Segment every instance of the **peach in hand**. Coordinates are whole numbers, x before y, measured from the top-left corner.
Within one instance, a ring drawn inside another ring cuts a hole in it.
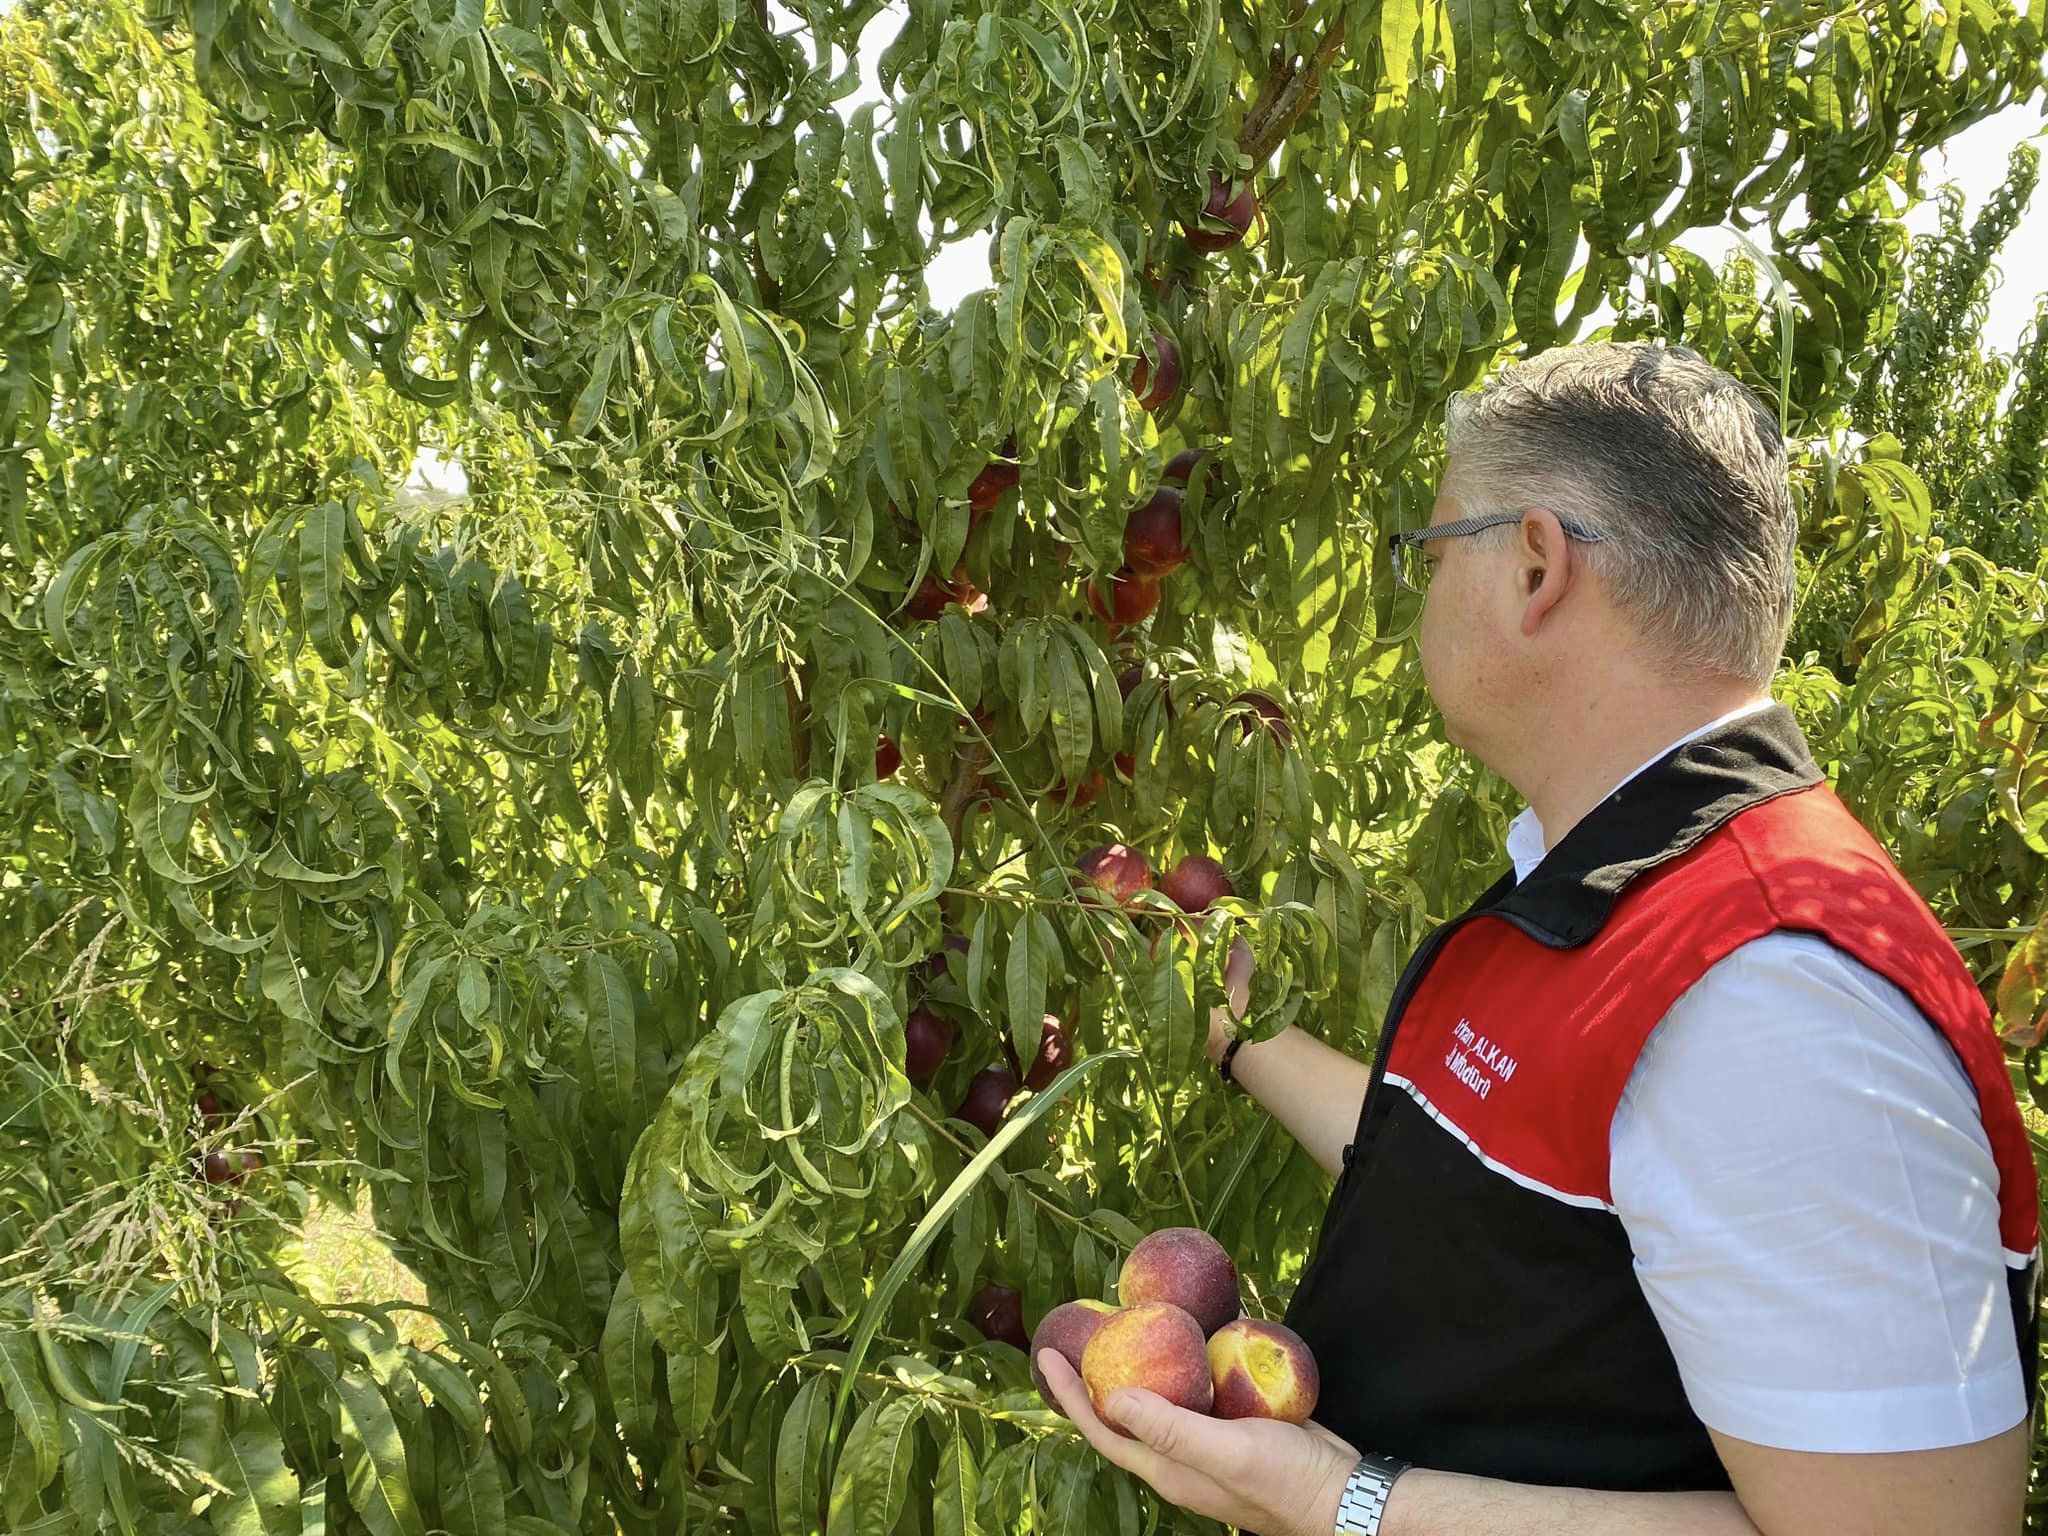
[[[1096,1413],[1113,1431],[1127,1433],[1106,1406],[1114,1393],[1127,1388],[1143,1388],[1188,1411],[1208,1413],[1213,1400],[1213,1382],[1202,1331],[1195,1319],[1178,1307],[1162,1302],[1148,1302],[1120,1309],[1102,1321],[1082,1351],[1081,1375]]]
[[[1039,1352],[1050,1349],[1060,1354],[1079,1372],[1086,1345],[1107,1318],[1119,1309],[1107,1303],[1089,1298],[1060,1304],[1044,1315],[1032,1336],[1030,1346],[1033,1380],[1044,1402],[1056,1411],[1062,1411],[1037,1363]]]
[[[1271,1418],[1299,1424],[1310,1419],[1319,1397],[1319,1371],[1309,1347],[1300,1336],[1280,1323],[1242,1317],[1217,1330],[1206,1343],[1213,1379],[1213,1414],[1220,1418]]]
[[[1157,1230],[1139,1241],[1127,1257],[1118,1280],[1118,1300],[1126,1306],[1148,1302],[1167,1302],[1192,1315],[1205,1337],[1241,1314],[1236,1268],[1227,1251],[1214,1237],[1197,1228],[1181,1227]]]

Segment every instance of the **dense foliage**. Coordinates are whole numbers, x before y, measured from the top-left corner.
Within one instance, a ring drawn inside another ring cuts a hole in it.
[[[878,5],[743,6],[731,0],[24,0],[0,29],[0,1526],[22,1533],[474,1532],[1142,1530],[1157,1512],[1038,1406],[1021,1354],[963,1321],[984,1284],[1020,1289],[1028,1315],[1104,1286],[1142,1230],[1196,1221],[1236,1253],[1255,1305],[1277,1311],[1304,1258],[1326,1187],[1257,1109],[1213,1091],[1198,1037],[1233,932],[1258,951],[1257,1029],[1298,1021],[1347,1049],[1368,1049],[1401,956],[1493,875],[1511,795],[1437,734],[1380,536],[1427,515],[1444,398],[1502,358],[1576,337],[1604,303],[1615,335],[1686,339],[1780,400],[1797,437],[1809,604],[1780,684],[1829,770],[1951,927],[2023,1035],[2041,1012],[2048,777],[2043,453],[2048,325],[2003,363],[1963,341],[2006,215],[1909,249],[1898,191],[1919,151],[2040,85],[2041,17],[1989,0],[1959,5],[1368,3],[913,5],[879,57],[885,101],[842,111]],[[276,1267],[307,1201],[369,1188],[379,1230],[426,1281],[437,1342],[420,1342],[393,1308],[321,1306]],[[1176,940],[1155,894],[1129,912],[1074,896],[1076,862],[1109,841],[1221,858],[1239,891]],[[1128,516],[1186,447],[1188,563],[1158,586],[1116,582]],[[986,1133],[952,1114],[984,1067],[1033,1062],[1052,1013],[1080,1059]],[[936,248],[986,238],[996,286],[935,314],[921,276]],[[1716,274],[1675,240],[1739,216],[1761,253]],[[925,1003],[954,1033],[933,1079],[905,1075],[905,1018]],[[1251,239],[1201,214],[1213,174],[1256,189]],[[422,443],[461,459],[466,496],[402,490]]]

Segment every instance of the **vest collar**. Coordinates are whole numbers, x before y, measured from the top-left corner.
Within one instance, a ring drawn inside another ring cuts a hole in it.
[[[1553,948],[1577,947],[1599,933],[1624,889],[1640,875],[1690,850],[1741,810],[1821,782],[1823,777],[1789,708],[1776,704],[1721,726],[1673,751],[1607,797],[1564,835],[1527,879],[1517,883],[1512,869],[1473,908],[1505,917]]]

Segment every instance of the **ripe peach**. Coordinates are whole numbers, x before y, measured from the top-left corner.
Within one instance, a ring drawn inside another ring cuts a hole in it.
[[[1183,450],[1167,462],[1161,473],[1161,481],[1184,485],[1188,484],[1196,467],[1205,458],[1213,457],[1215,449],[1197,447]]]
[[[1125,1306],[1163,1301],[1181,1309],[1195,1319],[1205,1337],[1239,1315],[1241,1309],[1236,1269],[1228,1253],[1214,1237],[1198,1228],[1180,1227],[1157,1230],[1139,1241],[1127,1257],[1118,1279],[1118,1300]]]
[[[1022,474],[1018,465],[998,459],[990,461],[969,486],[968,497],[970,508],[976,511],[985,511],[993,507],[1005,493],[1019,483]]]
[[[1156,611],[1162,590],[1157,579],[1137,573],[1129,567],[1123,567],[1108,578],[1107,591],[1101,578],[1091,579],[1084,590],[1088,606],[1103,622],[1119,625],[1131,625],[1143,622]]]
[[[926,1084],[935,1076],[954,1044],[955,1030],[951,1023],[928,1008],[919,1005],[905,1019],[905,1074],[914,1082]]]
[[[892,778],[902,764],[902,751],[886,733],[878,736],[876,752],[875,769],[877,780]]]
[[[1319,1393],[1319,1371],[1310,1349],[1301,1337],[1280,1323],[1242,1317],[1217,1330],[1206,1343],[1213,1379],[1213,1414],[1220,1418],[1271,1418],[1301,1424],[1313,1415]]]
[[[1061,1020],[1055,1015],[1047,1014],[1043,1016],[1039,1045],[1029,1070],[1023,1074],[1023,1085],[1034,1092],[1042,1091],[1063,1070],[1073,1062],[1072,1046]],[[1014,1072],[1018,1066],[1014,1046],[1006,1032],[1003,1036],[1004,1050]]]
[[[1027,1349],[1030,1341],[1023,1324],[1022,1297],[1016,1289],[998,1284],[989,1284],[976,1293],[969,1303],[968,1318],[971,1324],[987,1338],[1010,1343],[1020,1350]]]
[[[1151,499],[1128,515],[1123,538],[1124,555],[1129,567],[1138,574],[1154,578],[1170,575],[1187,562],[1190,553],[1182,533],[1182,494],[1171,487],[1161,487]]]
[[[1042,798],[1064,809],[1078,809],[1090,805],[1100,796],[1106,782],[1100,770],[1091,768],[1074,785],[1056,784]]]
[[[1199,222],[1182,221],[1183,235],[1194,249],[1208,253],[1226,249],[1239,243],[1250,228],[1256,213],[1256,196],[1249,181],[1236,189],[1213,169],[1210,174],[1210,190]]]
[[[1292,731],[1283,707],[1268,695],[1255,691],[1245,691],[1234,696],[1232,703],[1249,706],[1253,713],[1242,716],[1240,720],[1241,739],[1248,739],[1259,725],[1263,724],[1283,748],[1291,745]]]
[[[910,598],[904,610],[907,617],[920,622],[937,619],[954,596],[950,587],[928,573],[922,579]]]
[[[1116,1391],[1127,1388],[1146,1388],[1180,1407],[1206,1414],[1213,1403],[1213,1382],[1201,1327],[1193,1317],[1178,1307],[1159,1300],[1126,1306],[1104,1319],[1083,1348],[1081,1375],[1097,1415],[1111,1428],[1123,1433],[1123,1427],[1108,1411],[1107,1402]]]
[[[1132,375],[1131,387],[1140,407],[1149,412],[1157,412],[1179,392],[1182,380],[1182,359],[1179,347],[1173,337],[1161,330],[1154,330],[1151,349],[1158,359],[1156,370],[1150,358],[1141,354]]]
[[[971,950],[971,942],[966,936],[958,934],[945,934],[942,939],[941,947],[928,956],[924,967],[928,978],[936,980],[946,976],[948,969],[946,954],[950,951],[966,956]]]
[[[1059,1406],[1036,1362],[1039,1351],[1050,1349],[1064,1356],[1078,1374],[1086,1345],[1107,1318],[1118,1310],[1108,1303],[1083,1298],[1056,1306],[1042,1318],[1030,1341],[1033,1380],[1047,1406],[1059,1412]]]
[[[906,603],[904,613],[910,620],[923,622],[938,619],[948,604],[957,603],[973,615],[985,611],[988,605],[987,596],[975,587],[962,568],[957,567],[949,580],[942,580],[929,573],[923,578]]]
[[[1174,865],[1160,881],[1159,889],[1184,911],[1193,914],[1204,912],[1218,899],[1235,895],[1234,887],[1220,863],[1204,855],[1188,855]]]
[[[987,1138],[993,1138],[1000,1128],[1006,1106],[1019,1089],[1019,1079],[1007,1067],[991,1066],[976,1073],[971,1080],[961,1103],[954,1111],[954,1117],[974,1126]]]
[[[1085,883],[1120,903],[1127,903],[1140,892],[1152,888],[1153,876],[1148,862],[1142,853],[1123,844],[1114,843],[1094,848],[1077,863],[1078,883]]]

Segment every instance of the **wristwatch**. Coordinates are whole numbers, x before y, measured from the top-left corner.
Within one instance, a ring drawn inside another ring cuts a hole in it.
[[[1237,1083],[1233,1075],[1233,1060],[1238,1050],[1245,1043],[1242,1036],[1230,1038],[1217,1064],[1220,1078],[1224,1084],[1242,1089],[1242,1085]]]
[[[1388,1496],[1396,1478],[1409,1468],[1410,1463],[1386,1456],[1368,1454],[1361,1457],[1348,1480],[1340,1500],[1334,1536],[1378,1536]]]

